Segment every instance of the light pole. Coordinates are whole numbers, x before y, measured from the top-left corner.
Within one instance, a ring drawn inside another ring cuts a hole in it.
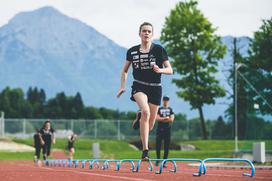
[[[235,63],[235,78],[234,76],[235,80],[235,106],[234,104],[235,110],[235,150],[234,150],[236,154],[239,150],[238,145],[238,122],[237,109],[238,111],[237,102],[237,94],[238,96],[237,92],[238,90],[237,81],[238,83],[237,79],[237,75],[238,69],[244,64],[239,64]]]

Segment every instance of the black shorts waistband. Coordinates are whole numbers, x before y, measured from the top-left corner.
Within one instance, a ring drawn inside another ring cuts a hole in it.
[[[138,80],[135,79],[134,81],[140,84],[150,86],[161,86],[161,83],[150,83]]]

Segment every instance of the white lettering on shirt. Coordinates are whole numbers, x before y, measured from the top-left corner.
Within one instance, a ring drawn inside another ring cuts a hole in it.
[[[139,56],[141,57],[139,58],[148,58],[148,54],[143,54]]]
[[[134,55],[133,58],[133,60],[138,59],[139,59],[139,55]]]

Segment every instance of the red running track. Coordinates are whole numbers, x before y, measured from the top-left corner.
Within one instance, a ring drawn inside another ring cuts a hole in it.
[[[185,164],[179,164],[177,173],[170,173],[167,169],[161,174],[156,174],[147,170],[147,163],[144,163],[141,167],[141,169],[138,173],[129,171],[130,165],[122,165],[121,170],[118,172],[114,171],[115,166],[113,163],[108,170],[103,170],[99,168],[94,168],[90,170],[87,165],[85,169],[79,168],[74,168],[54,167],[36,166],[33,162],[29,161],[0,161],[0,181],[43,181],[47,180],[52,181],[74,181],[72,180],[85,181],[95,180],[104,181],[111,181],[115,180],[122,181],[151,181],[155,180],[166,181],[178,180],[191,181],[195,180],[208,181],[225,181],[229,180],[233,181],[256,180],[272,180],[272,170],[256,170],[254,178],[242,176],[242,172],[248,172],[251,170],[231,169],[216,169],[210,168],[207,170],[207,174],[200,177],[195,177],[191,174],[194,172],[197,172],[198,167],[190,167]],[[158,170],[158,167],[155,167],[155,170]]]

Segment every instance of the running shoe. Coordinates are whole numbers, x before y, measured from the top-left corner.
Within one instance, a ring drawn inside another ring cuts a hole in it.
[[[148,150],[144,150],[142,153],[142,161],[149,161],[149,159]]]
[[[39,161],[38,160],[37,156],[34,156],[34,162],[35,164]]]

